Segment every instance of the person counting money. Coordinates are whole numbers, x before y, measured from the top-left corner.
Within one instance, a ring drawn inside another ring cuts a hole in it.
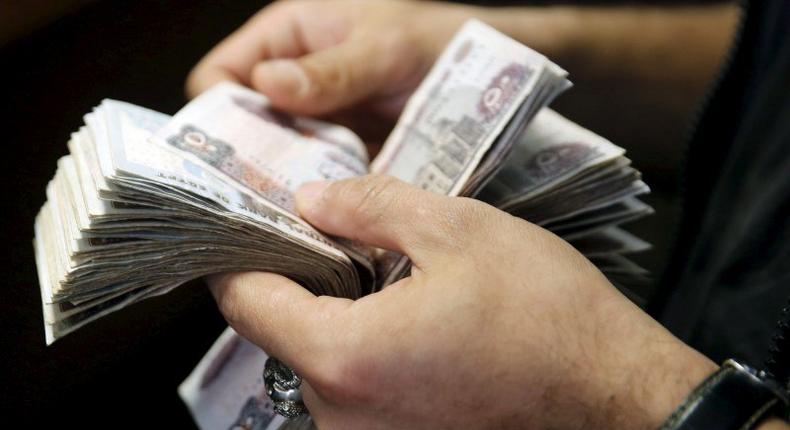
[[[731,39],[736,41],[690,141],[684,213],[675,250],[649,315],[630,302],[583,256],[550,232],[474,200],[441,196],[381,175],[306,184],[296,193],[295,206],[301,216],[323,232],[406,254],[413,263],[410,275],[383,290],[358,300],[314,296],[295,282],[278,275],[252,272],[216,275],[207,279],[222,312],[234,329],[300,374],[303,402],[320,429],[501,429],[506,428],[553,429],[690,429],[787,429],[788,325],[782,321],[771,354],[768,345],[782,304],[788,295],[790,244],[790,124],[786,121],[790,106],[790,2],[770,0],[672,8],[574,7],[523,7],[491,8],[440,3],[396,1],[279,1],[265,8],[205,56],[188,77],[187,92],[194,97],[220,80],[234,80],[266,95],[274,105],[287,112],[339,118],[372,142],[387,131],[446,42],[463,22],[474,17],[547,55],[583,79],[616,79],[638,88],[659,88],[682,99],[706,86]]]

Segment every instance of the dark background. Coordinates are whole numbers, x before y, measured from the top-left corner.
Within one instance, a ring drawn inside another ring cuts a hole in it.
[[[120,99],[171,114],[184,104],[183,81],[188,71],[208,49],[257,11],[266,2],[227,1],[90,1],[83,4],[60,6],[52,13],[36,9],[48,7],[48,2],[37,1],[21,12],[8,2],[0,8],[0,16],[6,14],[6,32],[0,31],[0,64],[2,72],[2,123],[4,156],[0,157],[3,193],[2,268],[4,287],[0,297],[2,332],[0,347],[0,419],[11,424],[17,417],[29,426],[134,427],[192,427],[190,416],[175,391],[225,325],[206,289],[197,282],[103,318],[101,323],[90,325],[46,348],[44,341],[40,299],[31,244],[33,219],[45,199],[44,189],[55,170],[57,158],[68,153],[64,142],[82,124],[82,116],[103,98]],[[655,193],[645,200],[657,207],[657,215],[630,225],[630,229],[656,245],[654,249],[637,257],[640,263],[658,274],[663,266],[674,221],[675,176],[686,118],[693,105],[669,112],[619,88],[616,82],[576,82],[577,86],[554,105],[560,112],[627,148],[637,167],[642,168]],[[669,143],[667,153],[661,158],[639,149],[645,141]]]

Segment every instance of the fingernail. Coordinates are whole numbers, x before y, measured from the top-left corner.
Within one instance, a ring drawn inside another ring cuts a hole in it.
[[[310,81],[307,75],[303,69],[296,61],[288,59],[277,59],[259,63],[256,67],[255,72],[259,82],[265,82],[281,91],[300,97],[305,96],[309,90],[310,85]]]
[[[295,200],[297,208],[300,213],[304,213],[310,210],[320,204],[324,192],[331,182],[328,181],[314,181],[303,184],[298,190],[295,195]]]

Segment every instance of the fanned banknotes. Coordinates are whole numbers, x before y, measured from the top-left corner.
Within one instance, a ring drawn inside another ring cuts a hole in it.
[[[256,270],[280,273],[318,294],[356,298],[382,288],[408,273],[408,258],[323,234],[298,217],[292,195],[303,182],[320,179],[340,179],[372,173],[391,175],[431,191],[447,195],[475,197],[557,233],[590,258],[614,282],[622,288],[645,279],[648,273],[622,255],[647,249],[650,245],[617,227],[653,211],[636,197],[649,191],[620,148],[545,107],[571,85],[564,70],[540,54],[473,19],[460,29],[409,101],[397,125],[369,169],[364,145],[352,131],[339,126],[274,110],[264,96],[234,83],[220,83],[192,101],[172,117],[124,102],[105,100],[85,117],[85,124],[68,140],[70,154],[62,158],[47,191],[47,201],[36,218],[34,243],[43,305],[46,339],[49,343],[106,314],[208,274],[227,271]],[[201,428],[233,427],[234,423],[259,423],[249,428],[272,428],[279,425],[256,382],[266,356],[228,331],[179,390]]]

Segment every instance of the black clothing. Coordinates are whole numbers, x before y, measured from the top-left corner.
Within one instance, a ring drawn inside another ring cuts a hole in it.
[[[694,133],[688,150],[683,210],[676,251],[664,277],[658,299],[651,310],[677,336],[718,362],[729,357],[739,358],[759,367],[767,356],[769,342],[781,309],[790,294],[790,0],[760,0],[743,3],[744,15],[729,60],[729,66],[719,80]]]

